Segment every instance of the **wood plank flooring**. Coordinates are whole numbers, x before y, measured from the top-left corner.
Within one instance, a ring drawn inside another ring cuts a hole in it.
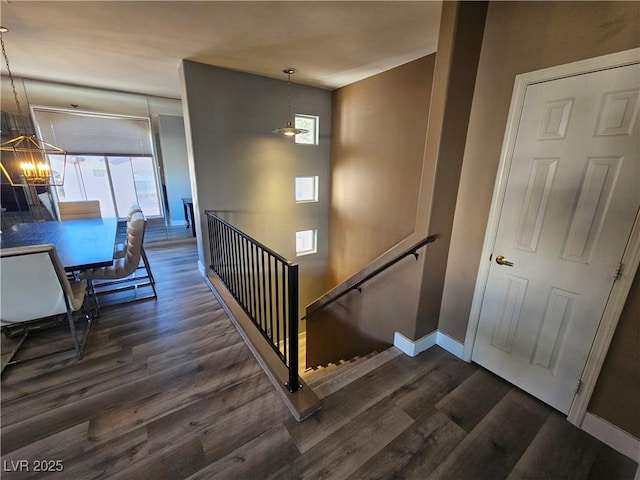
[[[93,328],[84,360],[77,363],[66,353],[11,367],[1,384],[1,454],[3,479],[54,478],[67,480],[106,479],[350,479],[563,479],[632,479],[638,465],[571,425],[558,413],[479,367],[461,361],[437,347],[412,359],[392,349],[374,357],[359,360],[347,372],[333,371],[323,379],[321,371],[308,373],[322,398],[323,411],[301,424],[293,419],[197,271],[196,245],[188,244],[146,248],[158,286],[158,299],[105,308]],[[46,332],[29,340],[25,355],[69,340],[63,330]],[[63,472],[34,472],[37,460],[60,460]],[[3,352],[12,341],[2,338]]]

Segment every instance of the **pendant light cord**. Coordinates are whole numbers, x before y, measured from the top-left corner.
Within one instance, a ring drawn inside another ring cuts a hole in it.
[[[5,47],[4,39],[2,33],[0,33],[0,43],[2,51],[3,58],[4,58],[9,77],[15,101],[17,108],[18,115],[22,117],[22,109],[18,97],[14,81]]]
[[[290,124],[292,119],[291,112],[291,79],[290,81],[291,76],[291,72],[289,69],[288,74],[288,121]]]

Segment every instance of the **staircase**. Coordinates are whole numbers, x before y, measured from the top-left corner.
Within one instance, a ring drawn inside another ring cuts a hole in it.
[[[403,353],[395,347],[391,347],[380,353],[374,352],[362,357],[357,357],[350,360],[330,364],[324,367],[320,367],[306,370],[300,373],[301,377],[313,391],[319,399],[324,398],[339,390],[349,384],[375,370],[394,358]]]

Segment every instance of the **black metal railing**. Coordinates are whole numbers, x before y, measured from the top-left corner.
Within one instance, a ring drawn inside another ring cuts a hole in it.
[[[345,288],[342,292],[316,307],[312,310],[307,312],[305,316],[301,320],[305,320],[315,313],[333,303],[345,295],[354,290],[361,291],[361,287],[362,285],[409,255],[413,255],[417,260],[419,256],[417,250],[436,240],[436,235],[432,235],[423,239],[373,271],[360,280]]]
[[[291,393],[299,390],[298,363],[298,266],[220,218],[212,211],[205,211],[207,218],[211,260],[210,268],[215,272],[238,303],[289,370],[289,380],[286,385]]]

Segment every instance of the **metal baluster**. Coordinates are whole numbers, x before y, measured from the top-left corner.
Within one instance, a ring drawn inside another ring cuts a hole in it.
[[[245,273],[246,277],[245,281],[247,292],[247,302],[245,306],[247,311],[251,313],[251,304],[253,296],[251,285],[252,271],[250,261],[250,244],[248,239],[245,239],[245,253],[244,251],[245,259],[245,265],[246,271]]]
[[[259,326],[259,319],[258,321],[259,314],[258,310],[259,304],[259,291],[257,285],[257,274],[258,274],[256,265],[257,261],[257,253],[256,255],[257,246],[254,244],[252,244],[251,252],[252,254],[253,284],[254,295],[253,304],[253,317],[254,323]]]
[[[279,349],[279,346],[277,340],[274,342],[273,305],[273,299],[272,276],[272,267],[271,269],[272,261],[273,256],[269,253],[267,257],[268,270],[269,294],[269,306],[268,311],[270,334],[270,338],[272,343]]]
[[[265,262],[265,258],[266,252],[261,251],[261,270],[262,290],[263,294],[262,299],[263,328],[263,330],[268,338],[270,333],[268,329],[267,314],[267,306],[266,304],[267,300],[266,279]]]
[[[298,366],[299,362],[298,357],[298,265],[290,265],[288,273],[289,309],[289,313],[288,317],[289,323],[289,389],[292,393],[299,389],[298,370]]]
[[[221,241],[222,261],[221,270],[223,275],[222,278],[224,283],[228,286],[229,282],[228,281],[228,259],[227,242],[227,238],[228,228],[225,226],[222,230],[222,243]]]
[[[239,285],[239,275],[238,268],[239,270],[238,262],[237,239],[238,235],[237,232],[232,230],[231,233],[231,237],[232,243],[231,247],[233,252],[233,284],[234,288],[235,296],[238,301],[241,301]]]
[[[279,291],[280,283],[280,277],[278,271],[278,267],[280,260],[276,258],[274,267],[275,271],[275,294],[274,298],[275,300],[276,322],[276,339],[279,346],[281,339],[280,332],[281,334],[280,323],[281,316],[280,313]],[[282,349],[279,349],[281,358],[283,356]],[[284,343],[282,348],[284,349]]]
[[[242,300],[242,306],[245,306],[247,303],[247,299],[245,295],[244,282],[244,235],[238,235],[238,269],[239,275],[238,279],[240,282],[240,297]]]

